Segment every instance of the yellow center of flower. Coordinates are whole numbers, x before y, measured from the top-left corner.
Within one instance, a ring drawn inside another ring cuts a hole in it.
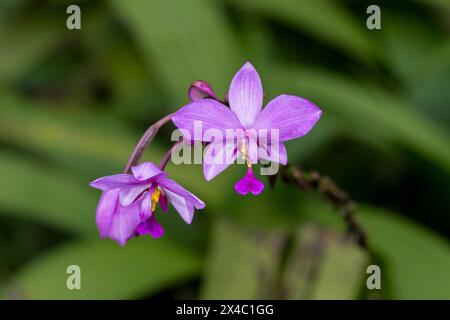
[[[248,167],[250,168],[252,165],[248,157],[247,148],[246,142],[244,141],[241,146],[241,151],[243,155]]]
[[[158,187],[156,187],[152,193],[151,198],[151,211],[154,212],[159,201],[159,199],[161,195],[161,189]]]

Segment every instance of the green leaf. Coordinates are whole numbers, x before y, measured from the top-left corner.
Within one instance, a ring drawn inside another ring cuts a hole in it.
[[[370,249],[381,258],[381,292],[383,296],[387,295],[395,299],[448,299],[450,295],[450,279],[447,274],[450,269],[450,246],[446,240],[429,230],[399,215],[388,210],[374,208],[366,205],[359,205],[355,215],[367,232]],[[337,227],[343,225],[341,220],[333,209],[322,203],[316,202],[304,203],[302,209],[298,209],[305,221],[319,221],[324,225]]]
[[[384,60],[391,71],[400,80],[404,93],[404,98],[413,102],[412,106],[435,117],[436,122],[440,122],[446,125],[449,119],[448,114],[447,102],[450,98],[450,93],[447,89],[450,83],[450,39],[447,35],[437,32],[433,25],[418,22],[415,16],[387,15],[386,27],[380,35]]]
[[[164,113],[169,111],[169,108],[162,108],[166,103],[160,98],[161,94],[156,86],[153,71],[143,68],[144,60],[142,56],[138,54],[136,46],[127,38],[127,34],[119,32],[111,32],[115,27],[116,22],[111,15],[111,10],[105,12],[104,8],[100,8],[101,12],[97,12],[91,9],[83,16],[83,23],[89,26],[89,32],[83,32],[79,35],[83,46],[89,52],[89,56],[92,61],[91,63],[101,70],[102,74],[105,74],[111,87],[110,90],[114,93],[113,110],[119,115],[128,119],[130,116],[139,121],[146,118],[148,119],[162,117]]]
[[[365,278],[368,259],[368,254],[349,239],[329,231],[320,230],[309,225],[304,225],[299,232],[294,247],[289,256],[283,276],[282,291],[286,298],[291,299],[353,299],[357,298]]]
[[[239,51],[228,24],[217,2],[205,0],[177,1],[173,0],[159,0],[145,1],[141,0],[130,2],[115,0],[112,4],[132,32],[147,61],[147,66],[155,69],[172,102],[179,103],[187,101],[186,90],[192,81],[202,79],[212,84],[214,88],[224,90],[228,88],[228,82],[234,72],[239,66]],[[176,108],[175,104],[172,108]]]
[[[18,13],[20,12],[27,0],[3,0],[0,4],[0,26],[6,25],[6,23],[9,23],[12,19],[17,17]]]
[[[202,297],[208,299],[272,299],[276,298],[299,299],[346,299],[357,298],[365,276],[365,270],[367,266],[367,253],[353,243],[341,235],[319,230],[310,226],[302,227],[292,249],[286,246],[287,235],[282,233],[264,230],[255,231],[250,228],[246,228],[221,221],[214,229],[210,249],[210,253],[203,285]],[[283,258],[287,254],[287,262],[285,267],[281,269]]]
[[[138,298],[144,295],[152,295],[173,285],[177,285],[181,282],[190,280],[200,272],[201,261],[197,255],[171,242],[167,237],[160,239],[154,239],[147,237],[130,240],[126,247],[121,247],[116,243],[110,240],[104,240],[78,241],[65,244],[45,254],[26,266],[11,278],[9,286],[3,288],[3,294],[7,297],[34,299],[123,299]],[[67,278],[71,275],[66,273],[67,267],[71,265],[78,265],[81,270],[81,290],[69,290],[66,286]]]
[[[0,65],[0,85],[9,84],[8,81],[14,80],[29,68],[48,55],[50,51],[54,48],[64,27],[64,23],[57,27],[52,19],[37,18],[33,18],[22,20],[18,23],[14,24],[9,24],[0,28],[0,61],[4,61]]]
[[[272,299],[276,297],[277,276],[279,272],[280,262],[284,244],[284,237],[280,234],[274,233],[254,232],[242,229],[228,222],[219,221],[214,228],[210,248],[210,253],[201,295],[205,299]]]
[[[365,207],[361,211],[361,221],[368,230],[369,240],[373,249],[380,253],[386,262],[385,270],[382,265],[382,279],[384,271],[387,273],[394,291],[394,298],[399,299],[450,299],[450,279],[448,275],[450,268],[450,247],[447,241],[423,227],[397,215],[383,210]]]
[[[19,157],[10,155],[3,152],[0,156],[0,175],[5,183],[5,187],[0,194],[0,205],[3,214],[7,213],[33,220],[39,221],[69,232],[85,234],[96,234],[94,216],[95,209],[99,194],[94,190],[90,188],[87,180],[85,185],[81,185],[66,177],[40,165],[31,163]]]
[[[371,43],[364,30],[366,30],[365,21],[358,21],[351,16],[343,6],[335,1],[325,0],[307,1],[309,0],[248,0],[244,1],[230,0],[235,6],[246,9],[252,13],[256,12],[260,12],[267,16],[278,19],[280,22],[289,24],[294,27],[310,33],[314,36],[344,50],[350,54],[366,60],[373,55]]]
[[[85,113],[71,114],[69,118],[64,113],[52,110],[49,106],[29,102],[13,96],[0,95],[0,138],[23,147],[42,150],[65,157],[77,155],[95,159],[104,158],[113,163],[125,163],[138,137],[133,138],[123,125],[105,114],[84,112]]]
[[[437,10],[450,11],[450,3],[446,0],[414,0],[417,2],[422,2],[430,6],[434,6]]]
[[[448,36],[435,32],[433,27],[429,25],[418,23],[414,16],[399,16],[387,13],[387,29],[380,34],[380,43],[384,48],[383,52],[384,60],[388,65],[390,70],[396,73],[401,79],[404,84],[409,85],[417,82],[417,87],[424,81],[431,79],[440,73],[448,72],[450,64],[448,57],[450,53],[450,40]]]
[[[310,99],[318,105],[324,112],[322,117],[332,116],[348,127],[353,133],[382,141],[394,143],[405,146],[438,165],[449,174],[450,171],[450,150],[447,146],[449,139],[449,134],[445,129],[440,127],[412,108],[408,108],[400,99],[377,88],[364,86],[345,77],[318,69],[308,68],[298,68],[291,66],[287,67],[276,68],[269,78],[275,92],[290,92]],[[279,88],[278,79],[283,79],[283,88]]]

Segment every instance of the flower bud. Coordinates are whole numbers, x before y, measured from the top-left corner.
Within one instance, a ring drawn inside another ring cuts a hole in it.
[[[197,80],[192,83],[189,88],[188,92],[188,96],[191,101],[197,101],[206,98],[211,98],[217,100],[217,97],[214,91],[210,85],[206,82],[202,80]]]

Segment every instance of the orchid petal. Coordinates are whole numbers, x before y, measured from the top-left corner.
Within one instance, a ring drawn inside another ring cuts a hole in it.
[[[203,172],[206,180],[208,181],[215,177],[223,171],[235,161],[238,155],[237,150],[237,143],[233,141],[218,141],[209,144],[205,150],[205,154],[203,166]]]
[[[109,237],[123,246],[127,240],[134,236],[136,227],[140,220],[139,217],[139,207],[137,204],[124,208],[119,205],[119,189],[112,189],[103,193],[97,208],[96,221],[102,238]]]
[[[125,185],[132,185],[138,183],[138,181],[130,174],[115,174],[117,175],[112,175],[103,177],[96,180],[90,183],[90,186],[97,189],[104,191],[108,190],[122,187]]]
[[[110,232],[109,233],[109,237],[114,240],[118,242],[122,247],[129,239],[135,235],[135,231],[136,227],[140,221],[139,212],[139,205],[135,204],[131,206],[126,208],[118,206],[118,209],[113,218]]]
[[[193,204],[188,201],[187,200],[187,199],[180,195],[174,192],[164,189],[164,191],[166,194],[168,199],[184,221],[188,224],[191,224],[194,214],[194,208]]]
[[[103,192],[98,204],[96,212],[96,221],[99,231],[101,238],[107,237],[111,229],[112,219],[118,205],[119,189],[113,189]]]
[[[139,222],[138,207],[136,204],[126,208],[122,208],[119,204],[119,189],[111,189],[103,193],[99,202],[96,213],[96,221],[101,237],[104,238],[109,237],[117,242],[122,246],[124,246],[128,239],[134,236],[136,226]]]
[[[165,177],[161,177],[163,178],[158,179],[158,183],[162,188],[165,194],[168,196],[169,200],[171,200],[169,196],[167,195],[167,191],[170,191],[184,198],[190,203],[197,209],[202,209],[205,207],[205,203],[193,194],[184,188],[173,180],[170,179]]]
[[[152,214],[151,208],[152,204],[152,199],[151,192],[147,192],[143,198],[143,199],[140,205],[140,217],[141,221],[146,221]]]
[[[261,109],[263,101],[263,90],[261,80],[258,73],[251,63],[247,62],[234,76],[231,83],[228,96],[231,110],[235,113],[243,126],[247,128],[251,126]]]
[[[309,101],[299,97],[288,95],[280,95],[268,103],[268,104],[258,115],[252,127],[257,130],[261,129],[274,130],[278,130],[280,143],[281,142],[301,137],[308,133],[320,118],[322,112],[316,105]]]
[[[137,200],[137,198],[147,189],[152,185],[148,183],[146,184],[138,184],[133,186],[129,186],[120,188],[120,205],[123,207],[127,207]]]
[[[248,140],[248,145],[247,152],[248,160],[253,164],[257,163],[258,159],[258,147],[256,138],[252,137],[249,137]]]
[[[272,143],[260,143],[259,158],[265,159],[270,161],[277,162],[283,165],[286,165],[288,160],[287,151],[285,146],[283,143],[279,143],[277,148],[276,146],[271,144]]]
[[[202,141],[209,142],[213,140],[211,136],[206,136],[205,133],[208,129],[210,133],[216,132],[222,136],[222,140],[225,137],[227,129],[241,128],[241,125],[235,114],[228,108],[226,106],[215,100],[209,99],[203,99],[192,103],[185,106],[173,115],[172,120],[177,127],[191,136],[186,139],[197,141]]]
[[[158,175],[165,174],[159,167],[154,164],[150,162],[145,162],[131,168],[131,169],[134,176],[137,180],[141,181],[149,179]]]

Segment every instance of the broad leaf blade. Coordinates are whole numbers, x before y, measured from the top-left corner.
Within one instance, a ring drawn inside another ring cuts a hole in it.
[[[229,223],[221,221],[215,227],[210,247],[210,253],[202,291],[202,298],[209,299],[265,299],[276,298],[277,275],[278,275],[284,240],[283,236],[279,234],[262,232],[258,233],[243,229]]]
[[[283,274],[283,284],[282,291],[284,298],[291,299],[353,299],[357,298],[364,279],[368,258],[368,254],[351,241],[340,235],[327,231],[322,231],[309,225],[302,227],[297,236],[294,247],[288,258],[285,272]]]
[[[18,272],[10,281],[11,285],[3,290],[6,297],[34,299],[115,299],[138,298],[145,294],[154,294],[161,290],[184,281],[191,279],[197,275],[200,269],[201,261],[196,255],[166,239],[157,240],[148,237],[131,240],[126,247],[121,247],[116,243],[109,240],[101,241],[100,239],[88,241],[67,243],[54,250],[45,254]],[[71,275],[66,273],[67,267],[71,265],[78,265],[81,270],[81,290],[69,290],[66,285],[67,278]]]
[[[344,50],[350,54],[366,60],[373,55],[372,44],[364,31],[366,27],[364,23],[356,20],[347,12],[345,8],[335,1],[325,0],[317,0],[313,1],[303,0],[248,0],[244,1],[230,0],[238,7],[247,9],[251,12],[260,12],[267,16],[272,17],[301,30],[309,32],[314,36]]]
[[[130,2],[116,0],[111,2],[135,36],[138,44],[142,50],[149,66],[154,67],[171,100],[178,103],[187,101],[186,90],[192,81],[202,79],[207,81],[220,90],[228,89],[228,82],[231,78],[233,71],[239,67],[239,51],[228,24],[217,2],[204,0],[179,1],[171,0],[134,1]]]

